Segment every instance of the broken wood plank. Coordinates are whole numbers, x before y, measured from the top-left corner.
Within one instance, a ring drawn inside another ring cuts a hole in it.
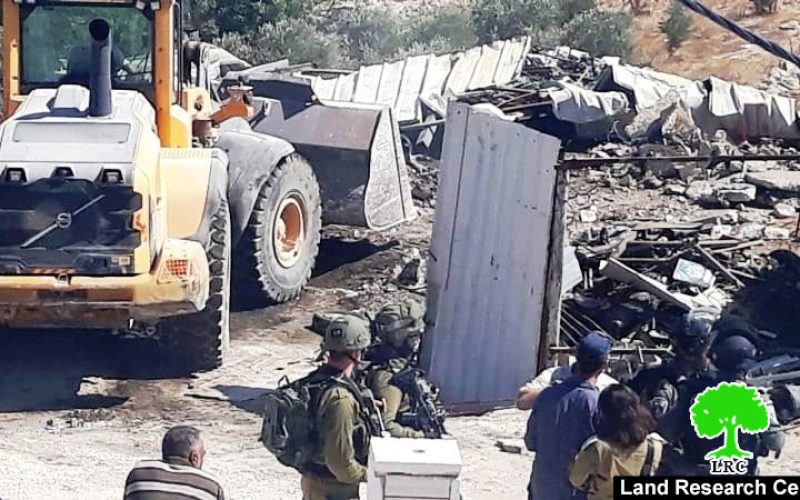
[[[740,288],[744,287],[744,283],[731,273],[729,269],[722,264],[704,248],[698,244],[693,246],[695,250],[727,279]]]
[[[764,244],[764,240],[752,240],[754,241],[745,242],[731,247],[723,248],[712,250],[710,252],[712,255],[715,254],[725,253],[742,250],[762,245]]]
[[[600,263],[600,272],[605,276],[631,285],[641,290],[649,292],[661,299],[671,303],[687,311],[693,309],[693,305],[690,301],[679,297],[667,290],[663,284],[632,269],[616,259],[610,259]]]
[[[761,278],[758,277],[749,273],[733,269],[730,269],[730,272],[735,275],[745,279],[752,280],[756,280],[761,281]]]

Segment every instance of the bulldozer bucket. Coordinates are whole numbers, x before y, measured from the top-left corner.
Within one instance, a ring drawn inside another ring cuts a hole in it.
[[[342,224],[382,230],[415,218],[416,212],[412,200],[410,182],[401,144],[398,125],[389,107],[335,102],[320,102],[315,99],[307,81],[279,75],[265,76],[255,74],[241,82],[253,87],[256,107],[262,107],[251,122],[253,130],[288,140],[311,163],[320,186],[323,208],[323,222],[333,224]]]

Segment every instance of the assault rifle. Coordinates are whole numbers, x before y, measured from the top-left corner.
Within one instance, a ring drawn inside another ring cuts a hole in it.
[[[426,437],[441,438],[446,432],[444,425],[444,421],[446,417],[446,412],[439,399],[439,389],[427,381],[423,371],[415,368],[408,368],[392,376],[391,383],[399,388],[409,396],[411,410],[398,414],[397,418],[398,424],[424,432]]]

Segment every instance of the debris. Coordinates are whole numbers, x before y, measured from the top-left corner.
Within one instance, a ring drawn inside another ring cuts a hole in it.
[[[412,259],[405,265],[400,273],[397,277],[397,282],[401,285],[409,287],[418,286],[421,279],[420,269],[422,264],[421,258],[417,257]]]
[[[765,225],[758,223],[747,223],[742,225],[737,228],[736,234],[739,238],[747,240],[760,239],[764,235]]]
[[[566,246],[563,253],[562,288],[561,292],[562,296],[571,290],[579,284],[583,282],[584,278],[581,270],[580,263],[577,258],[576,248],[572,246]]]
[[[718,222],[730,224],[736,224],[739,220],[739,212],[731,209],[725,209],[721,210],[708,210],[704,211],[698,216],[693,218],[691,222],[702,222],[700,223],[712,222],[716,223]],[[711,238],[715,240],[719,238]]]
[[[714,193],[714,188],[711,182],[705,181],[694,181],[689,186],[685,194],[687,198],[693,201],[699,201],[713,197]]]
[[[715,193],[718,198],[733,203],[741,203],[753,201],[756,199],[756,185],[740,183],[738,184],[732,184],[720,185],[715,188]]]
[[[589,209],[587,210],[580,210],[579,215],[581,222],[586,223],[590,223],[597,222],[598,218],[596,209]]]
[[[732,283],[740,287],[744,286],[742,282],[737,278],[723,265],[712,255],[708,251],[698,244],[699,245],[694,245],[694,249],[715,268]]]
[[[705,289],[714,285],[716,279],[713,272],[701,265],[691,261],[683,259],[679,259],[673,274],[673,279],[687,283],[699,286]]]
[[[774,206],[773,215],[778,218],[790,218],[796,216],[797,214],[795,207],[790,204],[786,203],[779,203]]]
[[[771,189],[785,191],[793,193],[800,194],[800,171],[789,171],[782,170],[778,171],[755,172],[747,174],[745,178],[751,184],[767,189]]]
[[[791,235],[791,231],[789,229],[780,227],[769,226],[764,228],[763,232],[763,236],[765,240],[786,240],[790,239]]]
[[[686,194],[687,188],[683,186],[675,184],[671,184],[666,187],[666,193],[672,195],[682,196]]]
[[[606,276],[632,285],[641,290],[646,291],[662,299],[688,311],[694,307],[691,303],[669,292],[663,284],[639,273],[628,267],[615,259],[610,259],[600,264],[600,272]]]
[[[733,226],[720,224],[716,224],[711,229],[710,237],[712,240],[716,240],[733,235]]]
[[[497,439],[496,445],[500,450],[507,453],[518,454],[522,454],[527,451],[523,440],[517,439]]]
[[[798,21],[794,20],[790,20],[782,23],[778,26],[780,30],[789,31],[796,31],[800,30],[800,24]]]
[[[647,189],[657,189],[663,186],[665,181],[661,180],[650,174],[648,174],[642,182],[643,187]]]
[[[748,208],[743,210],[739,211],[739,221],[743,223],[764,223],[768,219],[768,215],[763,211]]]

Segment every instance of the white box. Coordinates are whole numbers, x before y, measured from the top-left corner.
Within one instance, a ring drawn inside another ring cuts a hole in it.
[[[367,500],[458,500],[460,496],[460,483],[459,478],[462,466],[462,461],[457,441],[448,439],[433,440],[423,439],[372,438],[370,448],[367,479]]]

